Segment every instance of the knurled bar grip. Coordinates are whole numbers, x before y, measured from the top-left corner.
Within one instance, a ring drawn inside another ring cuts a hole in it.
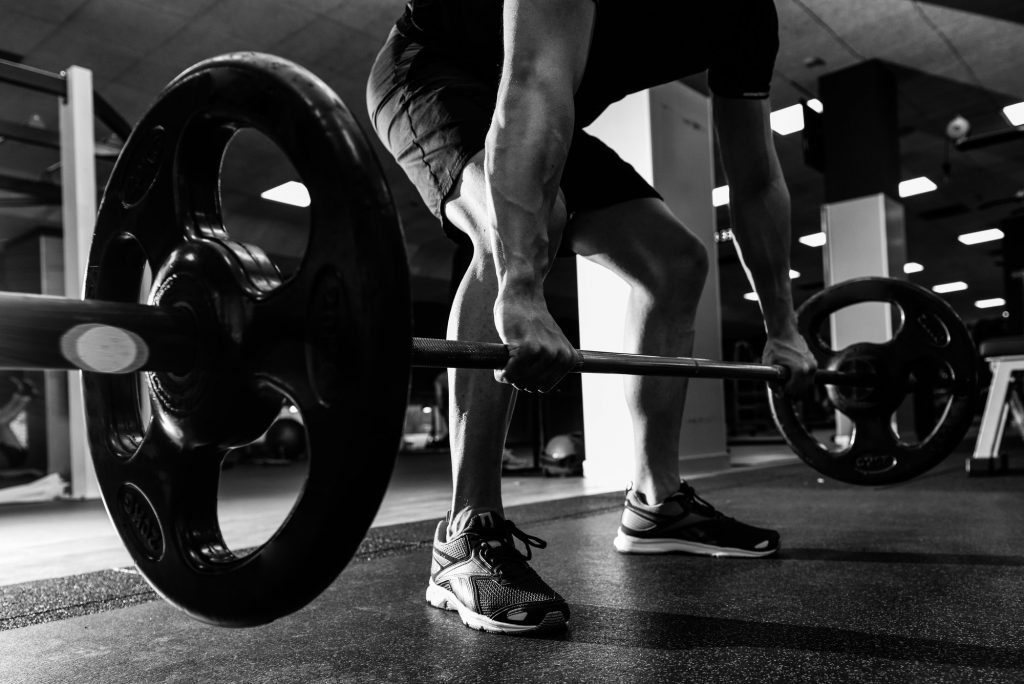
[[[654,375],[705,378],[761,380],[771,382],[783,382],[788,376],[788,371],[783,366],[726,362],[684,357],[667,357],[580,350],[580,360],[571,371],[579,373],[604,373],[638,375]],[[492,369],[504,368],[509,358],[508,348],[504,344],[460,341],[413,337],[411,365],[419,367]],[[870,386],[878,382],[870,375],[821,370],[814,375],[817,383]]]

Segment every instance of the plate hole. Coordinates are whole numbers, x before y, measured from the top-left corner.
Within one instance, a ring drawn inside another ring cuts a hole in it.
[[[919,361],[911,371],[916,387],[906,395],[895,415],[894,429],[899,438],[901,444],[912,446],[926,441],[933,434],[940,423],[944,420],[953,400],[953,396],[950,390],[942,386],[943,382],[949,382],[952,377],[952,370],[946,362],[935,358]]]
[[[224,225],[231,239],[247,246],[253,246],[268,257],[283,279],[287,279],[297,271],[308,245],[310,228],[310,208],[282,201],[302,201],[304,188],[297,171],[283,151],[269,137],[253,129],[242,129],[231,140],[226,150],[221,170],[221,200]]]
[[[307,478],[309,460],[306,451],[306,435],[300,412],[287,401],[276,420],[260,438],[245,446],[230,450],[222,465],[218,497],[218,516],[223,538],[229,549],[240,555],[244,550],[256,548],[267,542],[285,522],[298,500]]]
[[[837,309],[829,316],[831,336],[820,338],[834,349],[840,349],[854,342],[882,343],[890,341],[899,330],[903,316],[902,311],[899,306],[886,302],[869,301],[857,303]],[[832,346],[832,339],[839,339],[839,346]],[[884,320],[889,322],[884,327],[878,323]]]

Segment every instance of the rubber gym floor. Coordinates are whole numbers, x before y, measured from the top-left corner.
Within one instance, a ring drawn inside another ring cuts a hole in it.
[[[993,478],[966,478],[959,453],[939,467],[908,484],[865,489],[818,479],[817,473],[797,464],[758,470],[735,469],[700,481],[699,492],[735,517],[777,527],[783,534],[783,550],[774,558],[750,560],[673,556],[622,556],[611,548],[622,495],[603,494],[515,507],[507,513],[525,530],[550,542],[535,555],[534,567],[571,603],[572,623],[568,632],[532,637],[502,637],[463,628],[456,615],[431,608],[423,600],[433,521],[373,528],[357,556],[331,588],[304,610],[261,628],[234,630],[201,625],[159,600],[130,568],[0,587],[0,682],[63,682],[477,682],[1024,682],[1024,478],[1021,469]]]

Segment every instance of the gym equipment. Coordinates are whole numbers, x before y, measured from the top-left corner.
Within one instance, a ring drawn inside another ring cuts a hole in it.
[[[203,61],[172,80],[129,137],[106,186],[89,258],[84,301],[33,295],[0,295],[0,368],[82,369],[90,446],[107,511],[142,574],[165,599],[198,619],[224,626],[255,626],[294,612],[314,598],[336,578],[363,539],[387,486],[400,440],[411,366],[502,368],[509,357],[505,345],[411,338],[408,272],[401,230],[381,168],[352,114],[324,83],[299,66],[270,55],[238,53]],[[975,390],[964,326],[935,298],[910,285],[877,279],[853,282],[823,299],[829,305],[862,295],[896,297],[913,325],[890,353],[863,345],[829,355],[816,381],[833,386],[833,400],[859,411],[866,395],[886,407],[897,400],[881,396],[912,388],[913,344],[932,341],[931,355],[945,370],[943,383],[966,398]],[[311,194],[309,243],[297,271],[284,280],[260,248],[233,240],[222,219],[219,193],[221,160],[231,137],[244,128],[254,128],[275,142],[290,160]],[[256,440],[273,422],[285,400],[298,407],[305,429],[310,474],[289,518],[268,542],[243,556],[226,547],[218,526],[217,493],[221,462],[229,449]],[[778,366],[582,351],[575,371],[785,381],[786,369]],[[843,476],[851,470],[817,455],[798,435],[799,423],[780,421],[780,428],[811,465]],[[930,464],[959,432],[966,403],[943,417],[925,460]],[[857,443],[902,449],[871,419],[865,419]],[[891,470],[872,467],[858,471],[863,484],[891,481]],[[140,304],[147,264],[155,276]]]
[[[553,436],[546,444],[540,458],[540,470],[545,477],[556,476],[562,476],[583,477],[583,462],[585,458],[585,444],[582,432],[573,432]]]
[[[272,457],[288,461],[295,461],[302,457],[306,450],[305,433],[302,423],[292,418],[279,418],[264,435],[265,447]]]
[[[410,311],[407,267],[400,228],[382,172],[355,119],[332,90],[309,72],[280,58],[245,52],[204,61],[181,74],[164,91],[135,128],[113,170],[102,201],[88,265],[84,302],[61,303],[96,326],[83,333],[66,323],[44,336],[31,334],[36,349],[50,349],[59,334],[84,370],[145,371],[142,384],[134,374],[84,373],[84,387],[90,445],[107,511],[141,572],[163,597],[200,620],[228,626],[257,625],[293,612],[313,599],[336,578],[363,539],[388,484],[401,432],[409,379]],[[269,259],[257,247],[233,241],[223,224],[219,196],[220,163],[231,137],[242,128],[255,128],[281,147],[311,194],[309,243],[299,269],[283,282]],[[298,407],[305,426],[309,477],[288,519],[266,544],[244,556],[225,545],[218,526],[217,497],[220,463],[229,448],[253,441],[270,427],[285,400]],[[136,304],[146,263],[155,274],[146,305]],[[148,401],[153,419],[143,423],[140,402]],[[67,312],[45,318],[79,322]]]
[[[770,390],[770,402],[779,430],[797,455],[822,474],[847,483],[865,485],[895,484],[918,476],[944,460],[962,440],[974,418],[978,393],[978,354],[967,329],[951,307],[936,294],[905,281],[877,278],[863,278],[840,283],[811,296],[798,310],[798,327],[821,369],[871,375],[880,381],[871,387],[831,384],[827,390],[832,405],[851,419],[854,427],[850,443],[844,447],[831,446],[813,436],[799,417],[794,397]],[[840,350],[832,350],[821,333],[830,315],[843,308],[865,302],[888,302],[898,310],[898,324],[892,339],[883,343],[857,343]],[[909,392],[941,392],[944,408],[929,433],[913,441],[908,434],[895,434],[892,418]]]

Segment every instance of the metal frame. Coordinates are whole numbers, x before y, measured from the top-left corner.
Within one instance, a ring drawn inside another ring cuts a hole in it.
[[[978,436],[973,453],[968,459],[966,465],[967,472],[972,474],[997,472],[1005,467],[1005,459],[1000,453],[1001,443],[1009,413],[1019,407],[1019,398],[1010,390],[1014,372],[1024,371],[1024,355],[988,357],[992,374],[992,378]]]
[[[59,74],[0,59],[0,82],[57,97],[59,101],[60,127],[58,135],[41,132],[19,124],[3,122],[2,135],[24,143],[60,149],[61,186],[8,178],[0,178],[0,187],[37,196],[49,203],[60,200],[63,217],[64,279],[65,294],[73,301],[81,299],[85,267],[96,215],[97,188],[95,167],[97,154],[94,127],[97,119],[124,142],[131,135],[131,125],[105,100],[93,90],[92,71],[74,65]],[[72,498],[95,498],[99,492],[87,446],[80,372],[68,373],[68,443],[62,446],[70,451],[71,493]],[[117,146],[102,146],[102,157],[116,157]]]
[[[15,62],[0,59],[0,82],[6,83],[39,92],[55,95],[62,98],[67,98],[66,72],[58,74]],[[131,124],[114,109],[112,105],[97,93],[93,92],[94,111],[97,118],[122,140],[127,140],[132,130]]]

